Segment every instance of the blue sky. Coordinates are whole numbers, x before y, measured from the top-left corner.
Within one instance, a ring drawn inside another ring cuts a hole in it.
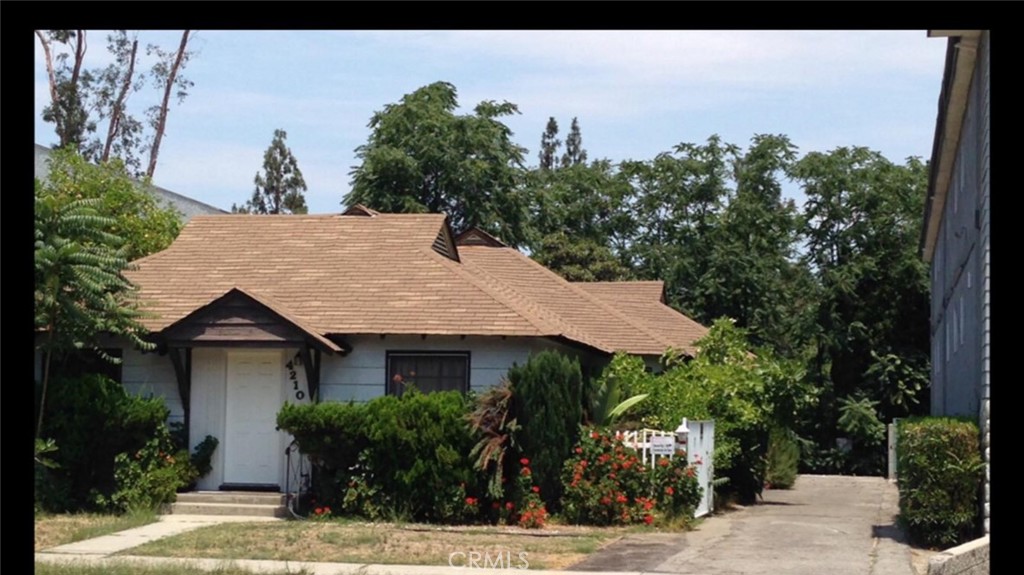
[[[337,212],[350,183],[349,171],[357,164],[354,151],[369,135],[367,124],[373,113],[421,86],[440,80],[455,84],[464,112],[483,99],[517,103],[522,114],[505,119],[516,142],[528,149],[528,165],[536,165],[539,140],[549,116],[555,116],[565,136],[573,116],[578,117],[589,159],[649,159],[681,142],[700,142],[717,133],[727,142],[746,145],[755,133],[786,133],[802,152],[853,145],[868,146],[894,161],[930,155],[946,40],[927,37],[924,30],[902,31],[211,31],[199,30],[192,45],[198,51],[185,72],[196,83],[185,103],[172,107],[154,183],[225,209],[250,197],[256,173],[276,128],[284,129],[308,185],[307,200],[312,213]],[[36,41],[35,142],[49,146],[57,140],[52,128],[39,117],[49,98],[43,55]],[[108,64],[103,31],[90,32],[86,66]],[[141,31],[140,42],[177,47],[180,31]],[[130,105],[138,109],[156,102],[159,94],[149,87],[134,95]]]

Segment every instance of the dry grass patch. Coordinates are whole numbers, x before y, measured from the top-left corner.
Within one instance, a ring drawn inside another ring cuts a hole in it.
[[[102,565],[84,565],[69,563],[55,564],[35,562],[35,575],[252,575],[252,571],[234,567],[226,567],[221,569],[209,570],[189,565],[176,565],[142,566],[135,564],[106,563]],[[264,573],[264,575],[302,575],[309,572],[292,570],[275,573]]]
[[[104,535],[152,523],[158,518],[153,512],[138,512],[133,514],[117,515],[91,514],[87,513],[75,514],[40,515],[35,518],[35,551]]]
[[[512,567],[519,564],[520,553],[524,553],[530,568],[560,569],[573,564],[626,533],[626,529],[553,526],[540,531],[506,527],[482,526],[448,528],[422,525],[342,522],[295,522],[217,525],[156,541],[128,550],[124,554],[175,557],[194,557],[228,559],[257,559],[325,562],[448,565],[451,553],[464,553],[453,558],[453,564],[464,564],[470,552],[479,553],[478,557],[489,556],[492,562],[500,556],[512,560]]]

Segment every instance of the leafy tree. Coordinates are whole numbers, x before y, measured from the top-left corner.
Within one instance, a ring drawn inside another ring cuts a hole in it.
[[[251,199],[242,207],[233,205],[231,211],[235,213],[277,214],[285,213],[304,214],[308,211],[303,193],[307,187],[294,155],[285,142],[287,135],[284,130],[278,129],[274,133],[274,137],[270,146],[264,153],[263,174],[257,173],[254,179],[255,189]]]
[[[544,170],[549,170],[557,167],[556,160],[557,151],[562,142],[558,138],[558,124],[554,117],[549,117],[545,130],[542,136],[539,155],[539,169]]]
[[[513,103],[486,101],[479,103],[472,114],[456,115],[457,95],[454,85],[437,81],[404,96],[399,103],[387,105],[373,116],[369,124],[372,132],[367,142],[356,149],[357,157],[363,162],[352,170],[352,189],[343,202],[348,205],[360,203],[385,212],[442,212],[448,214],[456,232],[477,225],[513,246],[523,245],[527,235],[526,203],[522,186],[522,167],[525,149],[511,142],[512,131],[499,119],[519,112]]]
[[[582,146],[582,138],[577,118],[574,117],[571,124],[570,132],[566,139],[566,150],[561,159],[561,167],[566,167],[585,164],[587,159],[587,152]]]
[[[43,109],[43,119],[54,124],[61,148],[70,145],[78,149],[83,145],[89,133],[95,130],[95,122],[90,121],[81,90],[84,60],[87,49],[86,30],[37,30],[36,34],[43,48],[49,83],[51,102]],[[64,46],[73,52],[54,53],[55,44]]]
[[[794,174],[807,196],[802,233],[806,246],[805,262],[819,283],[821,292],[813,308],[818,330],[813,334],[814,354],[809,372],[824,390],[821,421],[817,434],[821,444],[831,443],[839,415],[839,399],[851,397],[875,409],[881,422],[925,411],[928,404],[924,385],[929,373],[929,289],[927,268],[916,252],[927,185],[927,166],[913,157],[903,165],[894,164],[875,151],[859,147],[841,147],[826,153],[810,152],[794,166]]]
[[[156,57],[156,62],[148,72],[138,70],[139,52],[138,34],[119,29],[107,36],[107,50],[112,60],[106,67],[90,69],[85,65],[88,43],[86,30],[37,30],[36,34],[43,49],[51,102],[43,110],[43,120],[53,123],[58,137],[57,147],[71,147],[90,161],[105,162],[114,157],[120,157],[134,176],[153,176],[166,127],[172,93],[181,103],[193,84],[182,72],[194,53],[188,47],[192,31],[184,30],[178,50],[167,51],[154,44],[147,44],[146,55]],[[131,95],[141,90],[147,79],[162,93],[161,102],[147,109],[148,127],[129,112],[127,104]],[[96,135],[98,125],[106,121],[106,131],[100,135]],[[142,164],[144,155],[149,157],[144,170]]]
[[[103,333],[123,336],[142,349],[152,349],[153,345],[141,340],[142,327],[138,321],[140,314],[135,305],[133,287],[123,274],[129,265],[123,241],[107,230],[115,223],[113,219],[99,214],[103,202],[97,198],[70,198],[37,181],[35,185],[35,268],[34,272],[35,328],[41,339],[39,346],[43,350],[44,363],[36,438],[40,436],[44,419],[47,392],[54,355],[73,350],[90,348],[110,360],[97,345],[98,336]]]
[[[633,188],[630,204],[635,230],[624,255],[641,277],[647,279],[663,279],[666,283],[666,294],[668,302],[697,320],[707,323],[715,319],[700,306],[700,280],[708,277],[710,247],[707,240],[717,222],[717,218],[730,193],[729,183],[731,167],[740,150],[735,145],[723,143],[718,136],[711,136],[705,145],[681,143],[670,153],[662,153],[650,161],[629,161],[620,163],[620,170]]]
[[[801,296],[805,291],[796,287],[802,278],[795,255],[798,226],[798,211],[793,201],[782,198],[781,178],[795,159],[795,148],[785,136],[756,135],[747,151],[732,160],[735,191],[727,195],[728,200],[715,215],[712,225],[702,239],[706,247],[702,274],[697,280],[689,304],[698,309],[703,320],[725,316],[733,318],[741,328],[745,328],[754,346],[769,345],[788,356],[801,351],[804,338],[798,331],[807,326],[798,323],[807,317],[808,304]]]
[[[49,157],[49,171],[46,182],[40,184],[47,196],[53,196],[66,203],[76,199],[96,199],[96,213],[105,219],[104,231],[120,238],[123,244],[123,256],[130,261],[166,249],[177,236],[181,228],[181,215],[173,206],[162,205],[155,196],[145,191],[147,183],[136,183],[129,178],[122,163],[117,159],[97,165],[90,163],[70,149],[53,150]]]
[[[610,161],[602,160],[591,163],[550,170],[536,169],[527,175],[528,189],[530,189],[532,236],[529,246],[534,259],[573,281],[585,281],[623,279],[631,277],[632,273],[621,257],[632,233],[633,220],[627,205],[631,191],[627,181],[615,171]]]
[[[533,259],[570,281],[612,281],[627,280],[633,277],[632,271],[621,263],[617,257],[605,246],[593,240],[585,238],[572,238],[561,231],[545,236],[540,242],[537,251],[532,254]]]
[[[138,33],[130,35],[124,30],[117,30],[108,36],[108,50],[115,60],[105,68],[95,73],[95,82],[91,87],[94,108],[98,119],[108,121],[107,131],[97,158],[99,162],[108,162],[112,156],[120,158],[133,173],[141,174],[141,161],[138,156],[143,145],[143,124],[128,112],[127,105],[130,95],[142,89],[144,82],[144,75],[135,73],[139,47]],[[94,145],[99,148],[100,142],[96,141]]]

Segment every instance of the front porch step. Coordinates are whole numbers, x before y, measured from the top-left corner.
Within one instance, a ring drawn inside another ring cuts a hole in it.
[[[180,503],[207,503],[261,505],[279,505],[284,506],[286,502],[286,495],[281,493],[251,492],[239,491],[191,491],[177,494],[176,501]]]
[[[168,513],[178,515],[218,515],[285,518],[291,516],[285,505],[286,495],[279,493],[268,493],[225,491],[207,491],[205,492],[189,492],[177,494],[177,501],[169,506]]]

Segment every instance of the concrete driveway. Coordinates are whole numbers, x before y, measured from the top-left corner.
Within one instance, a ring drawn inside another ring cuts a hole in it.
[[[695,531],[683,534],[635,534],[617,542],[571,568],[586,571],[635,571],[697,575],[915,575],[915,566],[924,573],[928,554],[910,550],[894,522],[898,510],[898,492],[895,484],[882,478],[833,476],[800,476],[792,490],[765,490],[763,503],[707,518]]]

